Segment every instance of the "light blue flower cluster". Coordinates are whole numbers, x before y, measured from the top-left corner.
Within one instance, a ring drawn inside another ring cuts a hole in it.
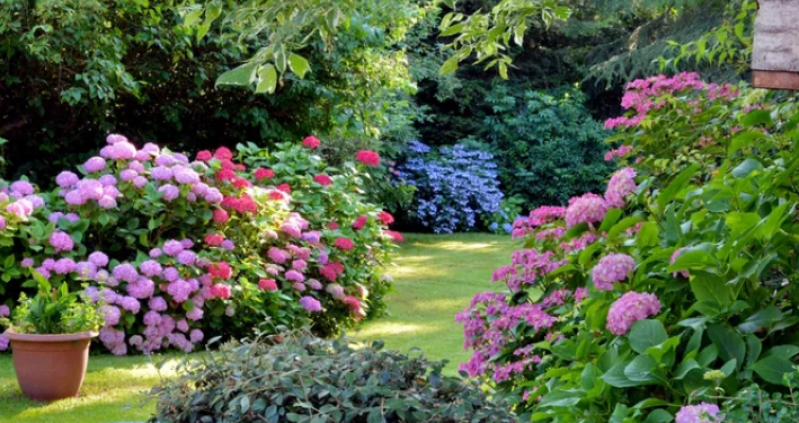
[[[503,197],[499,184],[493,155],[483,151],[468,149],[462,145],[441,148],[437,151],[418,141],[410,141],[406,160],[398,167],[399,177],[417,188],[415,199],[411,209],[411,216],[423,225],[438,233],[448,233],[472,230],[485,225],[480,216],[490,216],[498,210]]]

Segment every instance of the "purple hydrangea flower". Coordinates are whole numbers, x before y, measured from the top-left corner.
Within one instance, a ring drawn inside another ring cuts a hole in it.
[[[124,281],[130,283],[136,282],[140,278],[138,273],[133,265],[129,263],[124,263],[116,266],[113,270],[113,276],[118,280]]]
[[[178,254],[177,261],[182,264],[185,265],[189,266],[194,264],[196,259],[195,253],[191,251],[187,250]]]
[[[322,307],[320,302],[314,298],[310,296],[303,296],[299,301],[300,305],[308,311],[311,312],[318,312],[322,311]]]
[[[143,261],[139,267],[143,274],[149,277],[153,277],[157,275],[161,274],[162,270],[161,264],[153,260],[147,260]]]
[[[79,178],[75,173],[67,171],[62,171],[56,178],[56,183],[62,188],[69,188],[77,184],[79,180]]]
[[[660,302],[655,294],[641,293],[631,291],[626,293],[620,298],[612,304],[607,317],[607,327],[610,332],[619,335],[623,335],[627,333],[635,322],[646,318],[658,314],[661,308]]]
[[[57,274],[64,275],[70,273],[74,271],[76,267],[76,263],[72,259],[68,258],[61,258],[54,263],[53,269]]]
[[[167,184],[159,187],[158,192],[163,192],[163,199],[166,201],[171,201],[175,199],[179,196],[180,192],[178,188],[171,184]]]
[[[717,417],[721,409],[716,405],[703,402],[698,405],[691,405],[682,407],[677,413],[675,417],[675,423],[713,423],[722,421]]]
[[[55,254],[63,251],[71,251],[74,247],[74,243],[70,236],[66,233],[60,230],[56,230],[49,236],[49,243],[55,250]]]
[[[184,248],[180,241],[174,240],[170,240],[165,242],[162,248],[165,253],[170,256],[176,256],[185,249]]]
[[[25,196],[30,195],[34,193],[34,189],[33,185],[26,181],[20,180],[11,184],[10,188],[12,193],[16,193],[20,196]]]
[[[107,255],[99,251],[95,251],[88,256],[88,261],[94,264],[98,267],[104,267],[108,264],[109,260]]]

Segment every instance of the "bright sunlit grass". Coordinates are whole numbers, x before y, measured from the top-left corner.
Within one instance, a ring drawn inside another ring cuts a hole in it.
[[[451,374],[456,373],[457,364],[468,359],[469,353],[461,349],[463,341],[461,327],[454,320],[455,314],[466,307],[475,293],[491,289],[500,290],[502,286],[490,284],[490,276],[495,267],[509,262],[514,243],[509,237],[483,234],[431,235],[407,235],[396,259],[397,266],[389,272],[394,276],[396,289],[387,299],[390,316],[366,324],[352,335],[359,340],[385,339],[386,347],[406,352],[413,347],[420,347],[428,357],[436,360],[447,359],[450,363],[445,370]],[[124,357],[97,355],[90,358],[89,369],[79,398],[60,401],[49,404],[39,403],[25,399],[17,386],[10,355],[4,353],[0,358],[0,423],[106,423],[146,421],[154,409],[154,403],[142,404],[143,394],[159,382],[160,376],[155,364],[163,360],[163,356],[151,359],[142,356]],[[161,375],[167,377],[174,374],[174,366],[185,355],[174,354],[166,356],[170,363],[161,369]]]

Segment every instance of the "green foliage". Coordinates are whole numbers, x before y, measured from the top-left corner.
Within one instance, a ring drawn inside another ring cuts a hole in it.
[[[765,387],[764,401],[750,402],[749,407],[763,406],[771,420],[791,406],[765,400],[773,395],[791,393],[786,376],[794,372],[797,332],[795,279],[799,273],[796,260],[797,216],[796,171],[798,167],[796,97],[739,86],[705,84],[689,73],[634,82],[622,102],[631,112],[627,117],[607,122],[623,130],[609,140],[633,149],[624,161],[631,166],[615,173],[603,198],[596,195],[574,200],[567,209],[543,208],[531,214],[525,249],[514,254],[513,265],[496,270],[494,279],[508,283],[507,294],[484,293],[459,317],[475,353],[465,368],[474,374],[483,374],[493,387],[523,398],[519,407],[535,421],[574,422],[577,415],[596,422],[672,421],[677,413],[691,413],[684,406],[707,407],[701,402],[720,403],[726,398],[751,397],[749,391],[739,391],[754,381]],[[749,408],[752,418],[764,416]]]
[[[329,42],[313,37],[300,45],[284,39],[296,56],[288,54],[283,58],[286,68],[303,67],[305,57],[310,68],[301,80],[295,73],[274,75],[280,81],[272,94],[260,94],[240,87],[216,86],[217,78],[273,44],[268,39],[254,36],[241,37],[227,14],[247,13],[244,4],[202,2],[208,8],[203,16],[179,15],[180,7],[197,8],[197,2],[121,0],[112,3],[90,0],[44,1],[4,0],[0,9],[0,71],[1,79],[0,137],[9,140],[3,152],[12,172],[28,174],[33,180],[46,180],[52,170],[79,162],[84,152],[96,149],[107,132],[125,132],[136,141],[165,140],[174,151],[193,151],[214,147],[226,139],[253,140],[264,146],[289,137],[297,139],[312,133],[361,142],[376,150],[380,139],[391,141],[392,134],[408,130],[407,120],[388,121],[400,103],[408,104],[408,94],[413,90],[401,44],[405,32],[418,19],[424,18],[425,10],[407,2],[351,2],[362,13],[340,16],[336,36]],[[240,24],[253,23],[255,18],[269,18],[254,11]],[[280,37],[298,35],[279,29]],[[297,2],[281,2],[289,7]]]
[[[96,306],[86,299],[79,298],[77,292],[70,293],[66,283],[62,283],[60,288],[55,288],[44,278],[34,272],[33,276],[38,287],[37,295],[29,298],[22,294],[19,300],[19,306],[15,308],[11,320],[0,318],[0,323],[10,327],[17,333],[32,334],[71,334],[97,330],[103,324],[103,320]]]
[[[313,422],[340,421],[369,423],[374,422],[507,422],[515,420],[505,403],[490,401],[476,384],[464,382],[458,378],[440,375],[444,363],[427,361],[423,356],[414,358],[396,352],[382,350],[382,343],[376,342],[367,347],[356,349],[350,347],[347,340],[325,341],[311,336],[304,330],[280,336],[264,337],[240,343],[232,342],[223,346],[218,353],[208,355],[204,359],[185,363],[178,378],[165,382],[153,389],[150,395],[157,400],[157,410],[152,420],[165,423],[238,421],[243,422]]]
[[[567,89],[551,94],[533,90],[514,91],[503,85],[495,85],[484,101],[492,107],[482,118],[482,127],[476,137],[489,143],[498,163],[500,177],[505,195],[518,196],[524,199],[524,207],[528,210],[543,204],[566,204],[568,199],[580,193],[600,191],[604,185],[604,177],[612,167],[602,159],[606,148],[602,141],[606,135],[599,122],[593,120],[583,105],[584,97],[577,89]]]

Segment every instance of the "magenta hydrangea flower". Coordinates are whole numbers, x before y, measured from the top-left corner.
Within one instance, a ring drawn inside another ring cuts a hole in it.
[[[682,407],[677,413],[675,417],[675,423],[714,423],[723,421],[721,420],[718,415],[720,411],[719,407],[716,405],[703,402],[697,405],[691,405]]]
[[[140,310],[141,305],[139,301],[135,298],[131,296],[124,296],[122,297],[118,297],[116,302],[124,309],[136,315]]]
[[[10,310],[8,306],[4,304],[0,305],[0,317],[6,317],[10,316]]]
[[[601,222],[604,218],[608,208],[606,201],[601,197],[593,193],[589,193],[582,196],[573,198],[569,200],[569,205],[566,210],[565,217],[566,224],[569,228],[577,225],[581,223],[590,223]]]
[[[200,177],[198,173],[188,168],[183,168],[174,173],[174,177],[177,182],[181,184],[195,184],[200,182]]]
[[[135,282],[128,283],[127,287],[127,291],[132,297],[140,299],[145,299],[150,297],[154,294],[155,288],[155,283],[151,280],[145,277],[138,277]]]
[[[11,184],[10,188],[12,193],[14,193],[20,196],[25,196],[30,195],[34,193],[34,189],[33,185],[26,181],[20,180]]]
[[[605,199],[609,207],[619,208],[624,207],[626,198],[635,191],[636,187],[635,179],[636,175],[635,170],[629,167],[626,167],[614,173],[611,178],[605,193]]]
[[[161,297],[152,297],[148,303],[149,308],[154,311],[158,311],[158,312],[167,310],[168,305],[165,299]]]
[[[151,169],[151,175],[152,179],[164,181],[169,180],[173,177],[171,168],[163,166],[158,166]]]
[[[170,282],[173,282],[179,279],[180,276],[178,270],[173,267],[167,267],[162,273],[164,279]]]
[[[55,230],[50,236],[48,241],[51,246],[55,249],[55,254],[63,251],[71,251],[74,247],[74,243],[70,236],[66,233],[59,230]]]
[[[194,264],[196,259],[196,256],[194,252],[188,250],[180,252],[177,257],[177,261],[182,264],[185,265],[189,266]]]
[[[144,173],[145,172],[145,168],[143,164],[141,162],[137,161],[132,161],[128,163],[128,169],[133,170],[140,174]]]
[[[29,258],[25,258],[20,262],[21,266],[26,267],[33,267],[35,264],[33,259],[28,257]]]
[[[189,338],[192,343],[197,343],[201,342],[204,338],[204,333],[199,329],[192,329],[190,333]]]
[[[177,303],[182,303],[186,301],[192,292],[190,284],[182,279],[178,279],[170,283],[167,287],[167,292],[173,299]]]
[[[606,326],[609,331],[616,335],[623,335],[627,333],[635,322],[658,314],[661,308],[661,304],[655,294],[641,293],[631,291],[626,293],[615,302],[612,305],[608,313]]]
[[[165,242],[162,248],[165,253],[170,256],[176,256],[184,250],[184,246],[182,245],[180,241],[174,240],[170,240]]]
[[[285,273],[285,275],[286,279],[291,281],[298,282],[303,282],[305,278],[303,274],[295,270],[290,270]]]
[[[178,188],[171,184],[167,184],[158,188],[158,192],[163,193],[163,199],[166,201],[171,201],[175,199],[179,196],[180,192]]]
[[[88,261],[94,264],[98,267],[104,267],[108,264],[109,260],[107,255],[102,252],[97,251],[90,254],[88,258]]]
[[[625,280],[635,267],[635,261],[630,255],[613,253],[602,258],[592,270],[592,279],[596,288],[600,290],[608,291],[613,289],[613,283]]]
[[[161,264],[153,260],[146,260],[140,264],[139,268],[143,274],[149,277],[153,277],[157,275],[161,274],[162,270]]]
[[[106,160],[98,156],[96,156],[89,159],[85,162],[83,166],[85,170],[89,173],[95,173],[103,170],[106,166]]]
[[[68,171],[62,171],[56,178],[56,183],[62,188],[69,188],[77,184],[80,179],[75,173]]]
[[[149,257],[153,258],[157,258],[161,256],[163,253],[161,249],[157,248],[152,248],[149,253]]]
[[[133,180],[133,185],[137,188],[141,188],[146,185],[148,181],[146,177],[142,176],[136,176]]]
[[[130,181],[134,180],[137,176],[139,176],[137,172],[135,170],[129,169],[125,169],[127,170],[123,170],[120,174],[120,179],[124,181]]]
[[[129,263],[124,263],[116,266],[113,270],[113,276],[118,280],[124,281],[130,283],[136,282],[140,278],[138,273],[133,265]]]
[[[118,324],[121,316],[121,311],[117,307],[109,305],[105,305],[100,308],[100,312],[103,317],[106,326],[113,326]]]
[[[299,301],[300,305],[308,311],[311,312],[322,312],[322,306],[320,302],[314,298],[310,296],[303,296]]]
[[[276,247],[270,247],[267,253],[268,257],[276,263],[281,264],[285,263],[290,257],[289,253],[283,250]]]

